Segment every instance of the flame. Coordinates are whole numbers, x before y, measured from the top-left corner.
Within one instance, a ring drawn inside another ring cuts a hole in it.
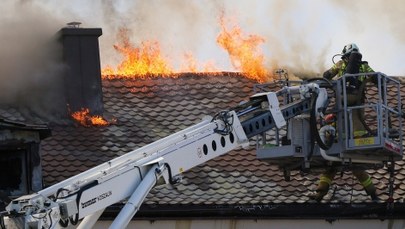
[[[148,75],[169,74],[173,73],[172,67],[168,63],[168,61],[162,56],[160,46],[157,41],[143,41],[138,48],[132,45],[128,36],[129,29],[120,29],[118,36],[119,40],[119,44],[113,46],[115,50],[124,56],[124,60],[118,65],[116,69],[110,66],[108,66],[102,70],[102,75],[107,78],[121,78],[130,77],[135,75],[144,77]]]
[[[231,62],[234,67],[242,72],[249,78],[262,82],[266,81],[269,73],[266,69],[264,65],[264,56],[258,49],[259,45],[265,42],[265,40],[263,37],[256,35],[244,35],[240,27],[234,23],[229,30],[226,25],[227,20],[222,16],[220,18],[221,32],[217,38],[217,43],[222,47],[228,52],[231,59]]]
[[[115,68],[111,66],[106,66],[102,71],[102,75],[103,79],[123,78],[132,78],[136,77],[145,78],[151,76],[177,77],[176,72],[170,63],[162,54],[160,44],[156,41],[143,41],[138,46],[134,45],[129,41],[129,29],[121,28],[117,36],[119,42],[112,47],[124,57],[123,61]],[[269,73],[264,66],[264,56],[257,47],[266,41],[259,35],[244,35],[240,27],[234,23],[229,30],[226,21],[222,15],[220,19],[221,32],[217,38],[217,43],[228,52],[233,66],[245,76],[259,82],[263,82],[268,81]],[[195,58],[191,52],[186,52],[183,56],[183,62],[180,66],[181,72],[190,72],[194,73],[201,72],[218,72],[218,66],[217,68],[212,60],[205,63],[199,63]]]
[[[74,120],[78,122],[82,125],[87,127],[92,126],[104,126],[109,125],[109,122],[104,119],[103,117],[97,115],[91,116],[88,108],[83,108],[79,111],[73,112],[71,115],[71,116]]]
[[[147,76],[154,76],[161,75],[173,77],[176,77],[174,69],[162,55],[160,46],[157,41],[147,41],[141,42],[139,46],[136,46],[131,43],[129,37],[129,30],[124,28],[119,30],[118,37],[119,42],[113,46],[116,51],[123,55],[124,59],[115,69],[111,66],[107,65],[101,72],[104,79],[121,78],[128,78],[139,77],[144,78]],[[201,72],[201,70],[205,72],[214,72],[218,70],[212,60],[202,64],[198,63],[191,52],[186,52],[183,56],[183,61],[180,72]]]

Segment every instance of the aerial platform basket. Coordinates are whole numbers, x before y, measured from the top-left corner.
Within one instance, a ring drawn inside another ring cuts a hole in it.
[[[319,79],[319,86],[327,88],[329,105],[323,111],[321,115],[319,110],[306,112],[295,116],[287,120],[287,125],[283,128],[270,131],[257,138],[257,155],[258,159],[277,165],[286,171],[308,169],[324,168],[332,163],[341,164],[347,168],[351,166],[374,167],[383,165],[387,162],[402,160],[403,156],[402,109],[399,80],[381,73],[364,73],[362,74],[347,74],[326,84]],[[282,101],[281,108],[298,99],[290,96],[279,99]],[[359,82],[358,80],[365,82],[358,88],[352,89],[353,82]],[[324,117],[329,114],[333,114],[333,121],[326,123]],[[320,134],[322,142],[315,138],[316,134]],[[265,90],[266,86],[259,86],[260,90]],[[334,130],[333,139],[328,137]],[[316,113],[316,117],[310,117]],[[308,82],[300,82],[304,84]]]

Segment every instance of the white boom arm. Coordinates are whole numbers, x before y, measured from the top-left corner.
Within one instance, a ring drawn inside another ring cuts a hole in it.
[[[56,228],[60,226],[67,226],[69,222],[74,225],[82,218],[80,228],[91,228],[106,207],[126,199],[126,204],[112,224],[110,228],[125,228],[138,209],[148,193],[162,176],[167,183],[172,182],[177,175],[198,165],[248,143],[248,139],[235,112],[226,112],[226,117],[222,119],[206,120],[179,132],[128,153],[45,189],[35,194],[20,197],[8,205],[6,209],[11,214],[5,218],[6,225],[27,228]]]
[[[251,101],[236,108],[239,113],[235,111],[226,111],[218,113],[213,119],[203,121],[193,126],[123,155],[31,195],[23,196],[11,202],[6,209],[8,214],[4,217],[7,228],[51,228],[66,227],[70,223],[75,225],[82,220],[78,228],[91,228],[100,216],[106,207],[119,202],[126,201],[126,203],[112,224],[110,228],[124,228],[135,214],[151,189],[155,186],[159,179],[163,177],[166,183],[175,183],[179,174],[207,161],[224,154],[238,147],[248,145],[248,138],[264,132],[276,126],[280,128],[286,124],[285,118],[290,118],[304,112],[302,103],[308,104],[308,93],[312,90],[318,90],[318,85],[312,83],[298,87],[286,87],[276,93],[260,93],[251,97]],[[297,94],[301,95],[302,100],[280,109],[277,98],[278,93]],[[263,102],[267,103],[269,111],[266,113],[260,112],[241,123],[239,117],[261,108]]]

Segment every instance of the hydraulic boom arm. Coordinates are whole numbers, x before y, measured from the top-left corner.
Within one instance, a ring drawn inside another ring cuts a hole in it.
[[[286,124],[286,120],[309,110],[310,102],[309,91],[319,89],[316,84],[310,84],[298,87],[286,87],[277,92],[258,94],[252,97],[250,101],[231,110],[218,113],[213,119],[206,120],[179,132],[128,153],[45,189],[37,193],[21,197],[11,202],[6,209],[5,224],[10,227],[37,228],[49,228],[66,227],[69,223],[75,225],[81,220],[80,228],[91,228],[105,208],[120,201],[126,201],[125,205],[112,224],[110,228],[124,228],[135,214],[151,189],[157,184],[159,179],[163,178],[167,184],[178,182],[178,175],[200,164],[233,150],[238,147],[249,145],[249,138],[275,127],[280,128]],[[283,107],[279,107],[278,96],[285,94],[300,94],[302,99],[296,101]]]

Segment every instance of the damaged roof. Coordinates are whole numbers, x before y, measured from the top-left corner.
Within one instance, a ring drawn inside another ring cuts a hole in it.
[[[41,142],[43,174],[45,186],[49,186],[81,172],[197,123],[207,115],[212,116],[218,112],[233,107],[246,100],[253,94],[253,88],[256,82],[248,79],[237,73],[199,74],[184,74],[171,78],[103,79],[104,117],[112,121],[111,125],[99,127],[86,127],[73,123],[64,125],[58,124],[51,125],[53,135]],[[307,195],[315,188],[318,181],[318,174],[304,174],[292,171],[290,182],[284,179],[283,172],[278,170],[277,166],[260,161],[256,157],[254,144],[246,149],[237,149],[194,168],[184,173],[183,180],[179,184],[157,186],[149,193],[140,211],[140,216],[156,217],[165,212],[165,216],[170,216],[174,208],[178,216],[194,212],[196,216],[202,216],[205,208],[207,215],[262,216],[267,217],[293,214],[297,217],[308,215],[311,209],[318,209],[316,217],[326,216],[328,208],[330,216],[343,215],[336,210],[349,208],[360,215],[364,215],[369,206],[377,204],[371,202],[359,183],[349,171],[337,176],[332,187],[322,203],[312,203]],[[377,206],[381,209],[387,209],[390,174],[386,168],[377,170],[369,170],[382,201]],[[393,202],[402,207],[405,195],[405,161],[397,161],[396,165]],[[369,214],[378,217],[388,213],[384,211],[379,215],[374,211]],[[401,88],[403,96],[405,88]]]

